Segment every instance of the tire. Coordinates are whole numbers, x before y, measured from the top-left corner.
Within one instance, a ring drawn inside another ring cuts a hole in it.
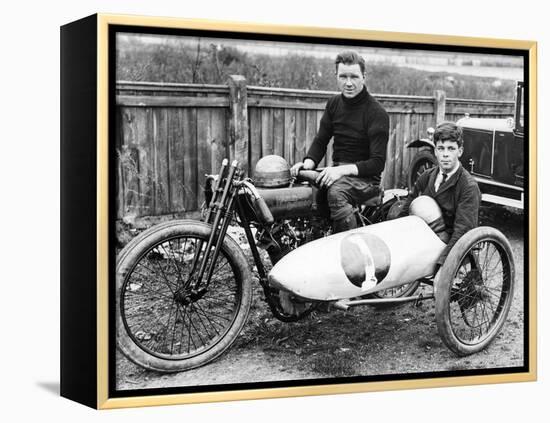
[[[366,225],[378,223],[385,221],[387,218],[388,213],[392,206],[397,202],[397,198],[393,198],[383,204],[375,207],[367,207],[363,208],[360,213],[361,215],[359,219]]]
[[[414,294],[420,285],[419,280],[411,283],[399,286],[394,288],[390,288],[365,295],[364,298],[371,299],[385,299],[406,297]],[[376,211],[366,218],[373,223],[378,223],[387,220],[388,213],[393,206],[397,204],[399,200],[392,198],[384,204]],[[401,304],[382,303],[384,304],[373,304],[370,306],[381,309],[391,308]]]
[[[380,299],[384,299],[401,298],[410,296],[414,294],[419,287],[421,282],[419,281],[415,281],[410,283],[399,286],[392,288],[390,288],[375,292],[369,295],[369,298]],[[389,308],[394,307],[398,305],[402,305],[402,303],[390,304],[392,303],[384,303],[382,304],[372,304],[373,307],[380,308]]]
[[[299,300],[289,292],[271,287],[270,290],[271,301],[268,301],[272,314],[279,320],[286,323],[291,323],[299,321],[310,315],[317,307],[318,303]],[[296,248],[291,249],[277,254],[271,254],[268,252],[272,266],[273,266],[285,255]]]
[[[472,354],[480,351],[490,344],[501,329],[506,319],[512,302],[515,279],[515,267],[511,247],[505,236],[495,228],[487,227],[478,227],[468,232],[453,246],[442,267],[435,288],[436,306],[436,322],[440,336],[449,349],[461,356]]]
[[[187,370],[206,364],[221,355],[235,340],[246,322],[252,298],[251,275],[247,260],[237,243],[229,237],[224,238],[211,281],[205,293],[196,295],[192,298],[188,290],[183,289],[183,282],[189,280],[192,260],[198,245],[205,245],[211,232],[211,226],[197,221],[182,220],[156,226],[143,233],[124,248],[118,256],[116,271],[116,329],[117,345],[124,355],[137,364],[145,368],[161,372],[175,372]]]
[[[430,150],[422,150],[415,155],[409,166],[407,177],[407,181],[409,190],[413,188],[420,175],[425,171],[432,168],[437,165],[437,160],[434,155]]]

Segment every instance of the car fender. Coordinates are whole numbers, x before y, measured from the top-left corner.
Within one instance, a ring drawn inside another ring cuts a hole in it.
[[[424,147],[425,148],[429,148],[433,152],[435,149],[435,145],[432,140],[431,140],[427,138],[420,138],[422,139],[417,139],[411,142],[406,145],[406,148],[420,148]]]

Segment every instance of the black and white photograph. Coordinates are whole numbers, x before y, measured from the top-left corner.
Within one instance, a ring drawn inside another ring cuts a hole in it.
[[[187,393],[252,388],[322,385],[503,374],[528,370],[528,249],[529,170],[527,53],[518,50],[265,35],[257,34],[142,30],[119,27],[111,36],[115,49],[110,97],[109,143],[111,256],[116,265],[110,281],[111,335],[117,348],[110,349],[110,385],[113,395],[139,395],[145,392]]]
[[[543,2],[418,1],[366,2],[229,1],[175,2],[171,0],[48,2],[24,0],[6,3],[2,31],[3,132],[2,191],[3,205],[2,294],[3,421],[117,422],[319,423],[376,422],[544,422],[550,388],[548,283],[550,166],[549,119],[550,29]]]

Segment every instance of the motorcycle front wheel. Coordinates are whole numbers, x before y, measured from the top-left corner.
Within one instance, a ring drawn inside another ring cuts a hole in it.
[[[205,290],[192,290],[192,283],[198,272],[212,226],[196,221],[180,221],[154,227],[139,236],[139,240],[129,244],[119,255],[116,271],[116,329],[117,345],[124,355],[137,364],[148,369],[163,372],[175,372],[187,370],[206,364],[221,355],[235,340],[246,322],[252,298],[251,275],[246,258],[237,243],[229,237],[225,238],[215,264],[211,280]]]

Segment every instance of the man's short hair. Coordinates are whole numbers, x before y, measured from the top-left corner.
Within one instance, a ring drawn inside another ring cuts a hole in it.
[[[350,65],[359,64],[361,73],[365,74],[365,60],[355,51],[351,50],[347,50],[338,54],[335,60],[336,71],[338,71],[338,66],[341,62],[346,65]]]
[[[447,141],[456,142],[459,148],[463,146],[463,133],[462,128],[457,125],[453,122],[446,121],[441,123],[436,127],[433,138],[436,145],[438,141],[442,142]]]

